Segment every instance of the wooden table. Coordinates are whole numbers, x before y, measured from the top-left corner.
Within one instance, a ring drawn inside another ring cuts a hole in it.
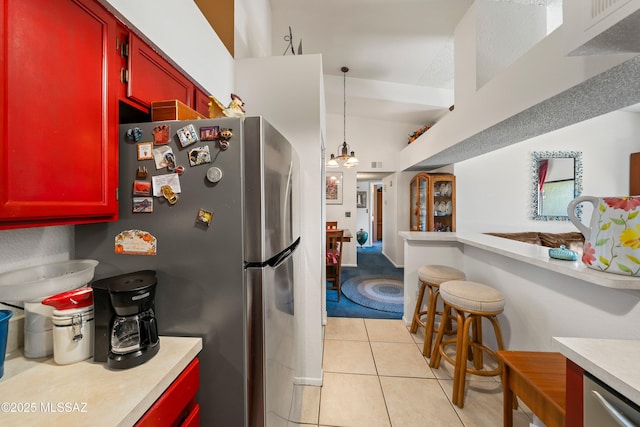
[[[499,350],[497,354],[504,362],[503,382],[504,394],[503,410],[505,427],[512,427],[513,421],[514,395],[519,397],[547,427],[565,427],[566,389],[566,359],[562,354],[553,352],[536,352]]]
[[[343,238],[343,242],[350,242],[352,237],[353,237],[349,229],[326,229],[326,231],[344,231]]]

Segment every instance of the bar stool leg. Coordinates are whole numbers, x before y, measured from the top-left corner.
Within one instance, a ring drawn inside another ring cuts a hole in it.
[[[475,344],[470,347],[470,350],[475,370],[479,370],[482,369],[484,362],[483,352],[481,350],[475,351],[475,349],[481,347],[483,342],[482,325],[482,317],[480,316],[473,315],[474,322],[473,320],[472,342]]]
[[[447,323],[449,322],[451,315],[451,309],[448,304],[444,303],[443,316],[442,314],[441,323],[435,341],[433,345],[433,354],[429,362],[429,366],[435,368],[439,368],[441,357],[440,350]]]
[[[461,346],[457,349],[456,358],[456,364],[454,376],[454,380],[453,403],[457,405],[458,407],[463,408],[464,402],[465,382],[466,378],[466,366],[469,347],[469,334],[472,323],[474,323],[474,316],[470,315],[465,318],[464,313],[460,312],[458,318],[459,322],[458,325],[462,325],[462,333],[458,333],[458,343],[456,344]]]
[[[420,320],[420,310],[422,303],[426,286],[425,282],[420,281],[420,286],[412,321],[410,329],[410,333],[416,333]],[[426,339],[426,334],[425,337]]]
[[[435,322],[436,308],[437,298],[439,294],[439,288],[434,290],[432,286],[428,286],[428,302],[427,321],[425,329],[425,333],[423,349],[423,356],[430,358],[432,353],[432,346]]]

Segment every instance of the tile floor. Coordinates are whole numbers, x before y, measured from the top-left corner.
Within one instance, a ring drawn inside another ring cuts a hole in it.
[[[431,369],[426,358],[422,357],[423,328],[415,335],[411,335],[401,320],[344,318],[329,318],[325,329],[323,362],[324,382],[322,387],[302,386],[297,394],[301,401],[293,403],[300,406],[295,412],[300,415],[289,426],[345,426],[442,427],[446,426],[465,427],[502,427],[502,389],[497,377],[468,376],[464,409],[460,409],[451,403],[453,371],[449,364],[443,361],[439,369]],[[530,412],[523,404],[514,414],[514,427],[528,427],[532,417]]]

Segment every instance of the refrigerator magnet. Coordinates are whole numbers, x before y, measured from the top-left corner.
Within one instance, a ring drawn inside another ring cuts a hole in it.
[[[154,139],[154,145],[164,145],[170,143],[170,137],[171,125],[159,125],[155,126],[152,132]]]
[[[177,135],[180,143],[183,148],[189,145],[198,141],[198,136],[195,130],[195,127],[191,124],[177,130]]]
[[[210,153],[208,145],[203,146],[195,148],[189,151],[189,158],[190,166],[194,166],[204,164],[212,162],[211,161]]]
[[[132,200],[132,209],[133,213],[149,213],[153,212],[153,197],[134,197]]]
[[[201,224],[206,225],[207,227],[211,225],[213,214],[211,211],[208,211],[203,209],[199,209],[197,217],[197,222]]]
[[[140,180],[145,180],[148,176],[148,170],[146,166],[139,166],[136,172],[136,178]]]
[[[139,127],[133,127],[135,128],[128,129],[126,133],[127,138],[131,141],[138,142],[141,140],[143,132],[142,131]]]
[[[116,254],[143,255],[156,255],[157,251],[157,239],[148,232],[140,230],[125,230],[116,235],[115,240],[115,245],[114,250]]]
[[[152,142],[144,142],[142,143],[138,143],[137,146],[137,159],[140,160],[148,160],[153,159],[153,154],[152,152],[153,146]]]
[[[174,154],[170,146],[162,146],[152,149],[153,156],[155,161],[156,169],[167,168],[168,164],[166,157],[168,153]]]
[[[175,171],[176,167],[175,155],[171,152],[167,152],[164,157],[167,164],[167,170],[171,171],[171,172]]]
[[[151,182],[147,181],[137,180],[135,180],[133,186],[133,195],[140,196],[150,196],[152,195],[151,186]]]
[[[178,197],[174,192],[171,186],[169,185],[162,185],[160,191],[161,189],[162,194],[168,202],[169,204],[173,205],[177,203],[178,201]]]
[[[200,134],[200,140],[203,141],[214,141],[220,137],[220,127],[218,126],[211,126],[207,127],[201,127],[199,128]]]
[[[151,177],[152,181],[153,191],[153,196],[157,197],[161,197],[164,195],[161,190],[162,186],[166,185],[170,186],[174,193],[181,193],[181,189],[179,177],[178,173],[169,173],[171,174],[156,175]]]

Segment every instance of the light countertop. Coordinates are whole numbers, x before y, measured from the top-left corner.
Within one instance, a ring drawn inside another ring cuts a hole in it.
[[[640,406],[640,369],[638,369],[638,355],[640,355],[640,340],[598,339],[582,338],[554,337],[552,346],[573,362],[615,390]]]
[[[640,278],[598,271],[588,268],[580,261],[568,261],[552,259],[548,254],[549,247],[540,246],[509,239],[473,232],[415,232],[403,231],[398,234],[406,241],[414,243],[445,242],[458,243],[478,248],[564,275],[605,287],[620,289],[633,289],[640,290]]]
[[[27,359],[19,355],[8,358],[5,362],[5,373],[0,382],[0,423],[3,427],[16,426],[46,426],[50,427],[78,425],[95,426],[131,426],[137,421],[198,354],[202,348],[202,338],[161,336],[160,341],[160,350],[153,358],[141,365],[130,369],[118,370],[108,369],[104,363],[94,363],[92,359],[68,365],[57,365],[52,358],[36,359]]]

